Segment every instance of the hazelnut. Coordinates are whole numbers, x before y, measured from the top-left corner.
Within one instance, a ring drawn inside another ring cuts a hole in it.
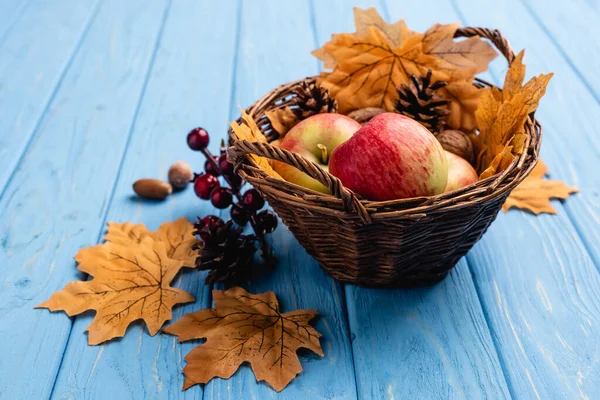
[[[170,168],[168,174],[168,179],[170,183],[174,189],[179,190],[185,189],[188,184],[193,178],[193,173],[192,169],[189,164],[183,161],[176,161]]]

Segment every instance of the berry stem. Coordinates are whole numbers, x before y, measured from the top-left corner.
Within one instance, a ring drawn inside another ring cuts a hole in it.
[[[264,260],[267,265],[272,265],[273,261],[272,253],[270,247],[266,241],[265,235],[262,231],[257,229],[256,215],[256,211],[250,210],[250,216],[249,220],[257,238],[258,238],[262,251],[262,255]],[[209,162],[215,167],[218,172],[219,166],[217,162],[213,156],[207,148],[201,149],[201,151],[207,160]],[[234,186],[226,175],[222,175],[227,182],[229,184],[234,195],[237,199],[241,203],[242,197],[238,189]]]

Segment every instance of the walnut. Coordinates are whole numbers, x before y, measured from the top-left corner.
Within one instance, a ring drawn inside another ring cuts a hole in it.
[[[463,132],[459,130],[445,130],[437,135],[436,137],[444,149],[466,160],[470,163],[473,163],[474,155],[474,149],[470,138]]]
[[[355,110],[349,113],[347,116],[355,120],[363,125],[367,123],[371,119],[375,116],[381,113],[386,112],[384,109],[373,107],[364,108]]]

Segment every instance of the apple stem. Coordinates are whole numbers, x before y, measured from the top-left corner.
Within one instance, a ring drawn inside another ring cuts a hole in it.
[[[321,151],[321,160],[323,164],[327,164],[329,156],[327,147],[324,145],[319,143],[317,146]]]

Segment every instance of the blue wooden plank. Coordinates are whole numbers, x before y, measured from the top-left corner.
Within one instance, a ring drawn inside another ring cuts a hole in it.
[[[472,271],[513,392],[522,396],[546,398],[598,397],[600,354],[596,349],[596,325],[600,316],[600,278],[590,254],[598,254],[590,240],[597,229],[597,211],[588,206],[594,203],[599,180],[586,170],[596,164],[600,154],[592,117],[599,112],[597,102],[545,33],[535,22],[520,2],[458,1],[459,10],[468,24],[498,27],[509,38],[516,49],[525,48],[529,76],[541,72],[556,71],[537,115],[544,126],[542,156],[550,167],[551,176],[581,187],[582,192],[567,201],[564,208],[560,203],[555,204],[559,215],[534,217],[513,211],[498,218],[488,233],[469,255],[468,259],[473,265]],[[504,69],[494,68],[493,73],[497,79],[503,76]],[[576,227],[568,218],[576,215]],[[587,250],[581,237],[586,238]]]
[[[72,323],[62,314],[32,309],[66,283],[79,277],[72,258],[79,248],[97,243],[127,141],[165,10],[165,2],[122,1],[113,0],[104,2],[46,113],[19,167],[0,201],[0,283],[0,353],[2,357],[0,376],[0,394],[7,399],[41,399],[50,396]]]
[[[545,7],[532,0],[527,8],[531,12],[537,11],[538,15],[530,14],[551,38],[557,48],[552,61],[560,54],[565,57],[575,73],[568,71],[566,75],[560,74],[556,96],[557,100],[566,109],[572,108],[573,100],[585,107],[569,110],[566,120],[565,113],[556,114],[551,112],[544,114],[557,129],[545,137],[552,141],[555,135],[562,137],[576,137],[576,141],[564,140],[553,148],[564,150],[563,142],[569,142],[568,152],[571,156],[568,163],[560,161],[565,156],[560,152],[550,171],[552,175],[580,187],[583,191],[573,201],[565,202],[565,207],[584,241],[596,264],[600,269],[600,230],[598,226],[600,219],[600,204],[598,200],[600,193],[600,180],[593,168],[600,156],[600,140],[598,140],[596,121],[592,116],[599,112],[600,108],[596,103],[600,101],[600,80],[594,72],[600,64],[600,47],[595,39],[600,33],[597,22],[600,15],[585,2],[578,0],[565,4],[558,4],[554,7]],[[549,61],[543,64],[544,68],[551,69],[553,64]],[[571,122],[577,123],[581,128],[574,131]],[[573,95],[566,93],[571,91],[574,84],[575,90]],[[585,94],[586,89],[592,95]]]
[[[600,33],[600,28],[598,24],[599,13],[587,2],[583,0],[574,0],[567,3],[558,2],[551,7],[544,6],[544,2],[537,0],[527,0],[522,2],[529,12],[531,16],[557,46],[559,51],[565,58],[573,69],[585,80],[596,99],[600,99],[600,77],[595,72],[600,65],[598,57],[590,57],[590,53],[594,55],[600,53],[600,46],[595,39]]]
[[[247,366],[242,367],[230,380],[215,379],[205,386],[205,398],[216,399],[226,398],[237,399],[245,398],[318,399],[355,399],[356,395],[350,342],[345,314],[345,302],[341,286],[327,277],[312,258],[306,254],[285,226],[281,225],[271,238],[279,263],[275,272],[246,286],[253,293],[260,293],[271,290],[275,292],[284,311],[307,308],[316,309],[321,315],[314,326],[324,335],[321,340],[325,355],[323,359],[313,355],[302,355],[301,360],[304,371],[279,394],[263,383],[257,384],[254,376]],[[311,17],[307,1],[286,2],[268,0],[255,7],[248,2],[243,3],[241,14],[240,46],[235,78],[234,103],[247,106],[281,83],[316,74],[317,63],[310,53],[314,48],[315,43],[311,27]],[[236,106],[232,111],[232,118],[239,116],[239,110]]]
[[[353,337],[354,360],[360,398],[441,398],[474,397],[505,398],[509,397],[502,370],[467,267],[463,260],[445,281],[435,287],[415,290],[369,290],[352,286],[346,287],[350,325]],[[413,4],[408,8],[398,2],[389,2],[378,8],[390,22],[404,17],[411,28],[424,30],[437,21],[451,22],[457,19],[452,9],[444,2]],[[327,14],[328,5],[318,1],[315,12],[322,20],[317,26],[320,44],[328,40],[331,33],[352,31],[352,11],[350,7]]]
[[[5,39],[24,12],[29,4],[30,4],[31,0],[6,0],[0,2],[0,47]]]
[[[143,222],[151,229],[156,229],[161,223],[184,216],[191,220],[214,211],[208,202],[201,201],[195,196],[191,187],[161,203],[145,202],[131,197],[131,183],[142,176],[165,178],[170,164],[182,158],[201,171],[203,158],[186,147],[185,135],[192,126],[201,125],[212,133],[211,152],[218,154],[218,138],[224,133],[229,117],[230,102],[235,49],[237,4],[232,1],[227,8],[221,2],[189,0],[179,0],[172,3],[150,76],[112,202],[106,220]],[[202,399],[202,388],[198,384],[182,394],[184,357],[197,343],[177,344],[177,338],[169,335],[150,337],[142,324],[135,324],[129,328],[124,338],[95,347],[87,346],[87,336],[83,331],[91,322],[92,316],[78,316],[74,324],[69,342],[53,392],[53,398],[106,398],[106,387],[117,399],[176,398]],[[185,313],[210,306],[209,289],[203,281],[207,273],[194,271],[185,274],[176,285],[195,295],[197,302],[174,309],[175,320]]]
[[[0,197],[3,188],[11,175],[64,74],[96,9],[96,1],[83,2],[74,0],[59,2],[42,0],[36,2],[35,7],[28,7],[0,46]]]

